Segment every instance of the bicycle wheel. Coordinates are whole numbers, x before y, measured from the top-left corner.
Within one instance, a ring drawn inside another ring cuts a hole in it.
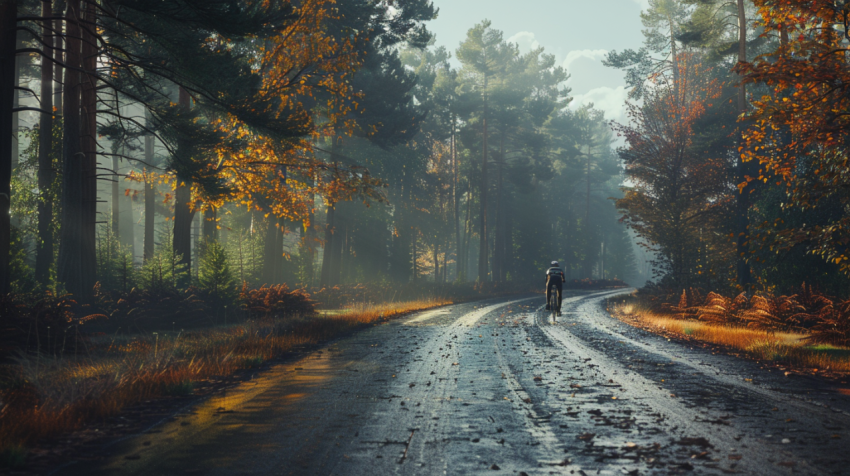
[[[557,305],[558,301],[557,290],[554,286],[550,288],[550,293],[549,304],[552,320],[554,322],[557,316]]]

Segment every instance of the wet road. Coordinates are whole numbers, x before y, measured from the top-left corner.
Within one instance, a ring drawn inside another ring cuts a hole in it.
[[[760,369],[759,365],[674,342],[625,325],[605,314],[601,302],[618,292],[565,295],[564,315],[552,324],[540,309],[544,298],[490,300],[424,312],[341,339],[299,360],[276,366],[243,385],[216,396],[148,432],[109,446],[103,460],[68,465],[53,474],[185,475],[286,474],[350,475],[417,474],[678,474],[850,474],[850,397],[816,380]]]

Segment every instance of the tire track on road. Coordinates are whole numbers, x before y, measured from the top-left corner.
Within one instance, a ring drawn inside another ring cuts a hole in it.
[[[734,421],[727,424],[709,426],[696,420],[697,416],[712,421],[723,421],[724,413],[708,409],[700,414],[657,382],[650,380],[602,352],[593,348],[581,338],[562,325],[549,325],[541,322],[545,313],[539,312],[534,315],[534,323],[547,337],[570,352],[587,357],[603,374],[621,384],[627,389],[626,394],[642,398],[642,402],[657,412],[665,415],[668,423],[673,425],[669,432],[678,434],[679,438],[705,437],[720,451],[737,448],[743,456],[735,469],[754,474],[764,474],[766,468],[771,468],[770,472],[775,474],[786,473],[789,469],[777,467],[774,459],[777,455],[774,449],[766,446],[755,438],[746,435],[752,428],[739,428]],[[580,320],[585,317],[587,307],[601,306],[601,301],[605,296],[594,295],[576,301],[573,306]],[[795,469],[810,474],[824,474],[820,469],[803,462]],[[645,350],[656,353],[663,352],[646,346],[640,346]],[[666,359],[670,355],[664,351],[663,355]],[[611,332],[600,328],[599,332]]]

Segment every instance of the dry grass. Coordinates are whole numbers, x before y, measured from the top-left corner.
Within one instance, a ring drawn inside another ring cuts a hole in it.
[[[231,375],[242,369],[256,367],[302,345],[319,343],[366,325],[376,324],[408,313],[450,304],[447,300],[424,300],[411,302],[359,307],[336,315],[284,320],[263,320],[199,331],[166,333],[120,337],[105,336],[89,339],[85,353],[65,357],[29,356],[18,359],[17,365],[7,367],[0,406],[0,459],[19,459],[20,448],[43,439],[69,433],[94,420],[115,415],[134,403],[169,395],[190,395],[197,382]]]
[[[836,372],[850,372],[850,349],[827,345],[810,345],[808,334],[788,332],[775,332],[735,326],[710,323],[689,319],[680,319],[667,315],[659,315],[637,305],[627,303],[614,305],[611,309],[615,316],[626,322],[658,333],[679,336],[720,345],[746,353],[756,359],[779,362],[798,368],[824,370]]]

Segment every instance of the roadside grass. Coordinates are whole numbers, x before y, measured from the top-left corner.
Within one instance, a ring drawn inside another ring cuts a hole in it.
[[[813,345],[809,343],[807,334],[788,332],[774,332],[730,325],[720,325],[689,319],[681,319],[665,315],[659,315],[632,303],[616,303],[609,308],[614,316],[630,324],[661,334],[671,334],[720,345],[743,352],[753,358],[785,364],[796,368],[846,373],[850,371],[850,349],[823,344]]]
[[[29,355],[18,357],[14,365],[3,366],[0,381],[0,466],[15,467],[24,464],[27,447],[42,440],[70,433],[88,423],[116,415],[133,404],[165,396],[192,395],[199,382],[230,376],[241,370],[256,368],[301,346],[320,343],[362,327],[380,323],[405,314],[450,304],[446,299],[430,299],[409,302],[357,307],[340,313],[276,320],[262,320],[187,332],[157,333],[142,335],[92,337],[87,341],[85,353],[61,356]]]

